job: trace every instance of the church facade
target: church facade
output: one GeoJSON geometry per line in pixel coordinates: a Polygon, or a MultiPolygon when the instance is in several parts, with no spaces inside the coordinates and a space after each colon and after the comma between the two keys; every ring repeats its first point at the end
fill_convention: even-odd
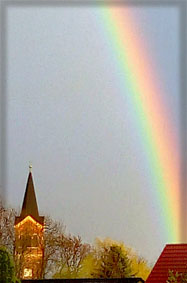
{"type": "Polygon", "coordinates": [[[39,215],[37,203],[34,186],[32,173],[30,168],[24,197],[21,211],[20,215],[15,218],[15,235],[14,256],[17,272],[17,276],[22,279],[37,279],[42,278],[43,269],[44,251],[44,239],[43,235],[44,231],[44,217],[39,215]]]}

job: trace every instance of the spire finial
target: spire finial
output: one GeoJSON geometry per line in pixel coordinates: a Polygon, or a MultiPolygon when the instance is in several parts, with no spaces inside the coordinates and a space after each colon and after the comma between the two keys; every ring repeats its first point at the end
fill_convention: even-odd
{"type": "Polygon", "coordinates": [[[32,164],[33,163],[29,162],[29,171],[31,174],[32,170],[32,164]]]}

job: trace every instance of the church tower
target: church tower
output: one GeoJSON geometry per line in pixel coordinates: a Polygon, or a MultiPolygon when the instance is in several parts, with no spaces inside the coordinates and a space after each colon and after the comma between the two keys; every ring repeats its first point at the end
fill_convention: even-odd
{"type": "Polygon", "coordinates": [[[14,252],[15,262],[17,270],[17,276],[22,279],[37,279],[42,278],[42,271],[44,252],[43,238],[44,226],[44,217],[40,216],[39,215],[34,186],[32,174],[31,170],[32,166],[29,166],[30,170],[28,177],[22,208],[20,215],[15,218],[15,241],[14,252]]]}

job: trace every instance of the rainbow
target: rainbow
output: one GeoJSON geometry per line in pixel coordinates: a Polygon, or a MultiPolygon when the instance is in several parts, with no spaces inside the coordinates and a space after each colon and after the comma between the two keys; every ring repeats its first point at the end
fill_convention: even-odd
{"type": "Polygon", "coordinates": [[[99,16],[103,23],[106,31],[110,46],[116,59],[117,66],[124,75],[125,79],[125,83],[124,87],[128,89],[128,95],[130,100],[133,105],[137,118],[140,134],[148,160],[148,165],[150,169],[154,190],[151,194],[153,195],[153,200],[158,206],[160,210],[159,219],[162,226],[161,233],[164,233],[168,242],[176,242],[180,241],[180,178],[179,169],[180,171],[179,152],[177,142],[177,138],[169,117],[167,106],[163,99],[164,90],[159,87],[159,77],[152,65],[151,61],[149,57],[149,53],[139,35],[132,13],[129,9],[111,5],[99,8],[99,16]]]}

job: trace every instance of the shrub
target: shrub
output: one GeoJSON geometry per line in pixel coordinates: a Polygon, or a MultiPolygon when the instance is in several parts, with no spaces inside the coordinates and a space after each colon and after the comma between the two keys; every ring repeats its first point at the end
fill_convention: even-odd
{"type": "Polygon", "coordinates": [[[15,275],[15,271],[14,264],[13,260],[11,256],[5,247],[0,247],[0,282],[3,283],[14,283],[19,282],[16,279],[15,275]]]}

